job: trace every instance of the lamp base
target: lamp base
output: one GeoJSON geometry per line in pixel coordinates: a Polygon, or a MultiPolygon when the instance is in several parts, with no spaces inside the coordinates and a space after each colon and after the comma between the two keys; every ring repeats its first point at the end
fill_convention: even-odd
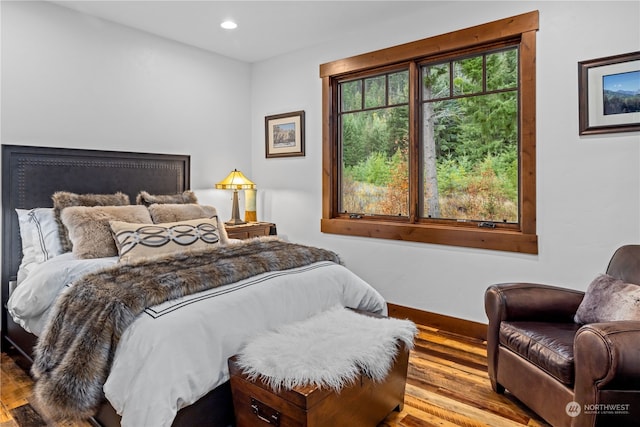
{"type": "Polygon", "coordinates": [[[239,210],[238,195],[238,191],[234,190],[233,198],[232,213],[232,217],[229,222],[225,222],[225,225],[239,225],[244,224],[247,222],[241,220],[240,217],[239,210]]]}

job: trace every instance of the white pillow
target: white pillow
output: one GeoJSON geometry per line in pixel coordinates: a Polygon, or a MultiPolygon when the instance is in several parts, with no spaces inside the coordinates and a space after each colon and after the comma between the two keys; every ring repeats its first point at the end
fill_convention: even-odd
{"type": "Polygon", "coordinates": [[[22,250],[23,256],[18,273],[18,283],[20,283],[35,266],[63,253],[59,235],[58,225],[55,218],[53,208],[36,208],[32,209],[15,209],[18,217],[20,232],[22,243],[22,250]]]}

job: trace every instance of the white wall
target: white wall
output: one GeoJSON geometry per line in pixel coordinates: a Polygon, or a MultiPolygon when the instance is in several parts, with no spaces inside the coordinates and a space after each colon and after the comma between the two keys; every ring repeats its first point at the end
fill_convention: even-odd
{"type": "Polygon", "coordinates": [[[529,281],[559,284],[584,290],[597,273],[603,272],[614,249],[624,243],[640,243],[640,134],[634,133],[578,137],[577,61],[585,60],[640,50],[640,2],[491,2],[473,1],[463,5],[459,2],[425,2],[424,13],[404,16],[399,9],[398,16],[371,23],[370,31],[361,31],[347,38],[256,64],[252,68],[252,178],[259,186],[258,217],[276,222],[280,233],[295,241],[324,246],[338,252],[350,268],[378,289],[392,303],[486,323],[483,306],[483,294],[488,284],[513,281],[529,281]],[[537,226],[540,253],[536,256],[464,248],[323,234],[319,232],[321,213],[321,86],[319,64],[492,21],[533,10],[540,10],[540,28],[537,37],[537,226]],[[301,109],[306,110],[306,156],[302,158],[264,159],[264,116],[301,109]]]}
{"type": "MultiPolygon", "coordinates": [[[[92,17],[50,3],[2,1],[2,69],[1,140],[3,144],[15,144],[185,154],[190,154],[192,161],[192,189],[212,188],[213,184],[222,179],[235,167],[241,170],[250,170],[251,131],[245,122],[250,108],[250,65],[92,17]]],[[[224,194],[225,205],[231,206],[231,195],[224,194]]]]}

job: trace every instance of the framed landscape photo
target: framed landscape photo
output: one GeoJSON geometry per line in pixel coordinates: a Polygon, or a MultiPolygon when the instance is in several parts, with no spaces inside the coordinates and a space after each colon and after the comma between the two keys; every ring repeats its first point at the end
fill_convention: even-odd
{"type": "Polygon", "coordinates": [[[265,116],[265,130],[266,158],[305,156],[305,131],[304,126],[305,114],[303,110],[294,112],[269,116],[265,116]]]}
{"type": "Polygon", "coordinates": [[[640,131],[640,52],[634,52],[625,54],[578,62],[579,104],[579,135],[640,131]]]}

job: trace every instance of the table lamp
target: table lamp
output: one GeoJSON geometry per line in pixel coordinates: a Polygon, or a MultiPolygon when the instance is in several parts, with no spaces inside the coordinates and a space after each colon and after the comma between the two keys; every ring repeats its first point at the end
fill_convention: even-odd
{"type": "Polygon", "coordinates": [[[216,189],[234,190],[233,196],[232,217],[230,221],[224,223],[227,225],[234,225],[245,224],[246,222],[240,219],[238,197],[238,190],[251,189],[255,189],[256,185],[242,174],[242,173],[235,168],[225,179],[215,184],[216,189]]]}

